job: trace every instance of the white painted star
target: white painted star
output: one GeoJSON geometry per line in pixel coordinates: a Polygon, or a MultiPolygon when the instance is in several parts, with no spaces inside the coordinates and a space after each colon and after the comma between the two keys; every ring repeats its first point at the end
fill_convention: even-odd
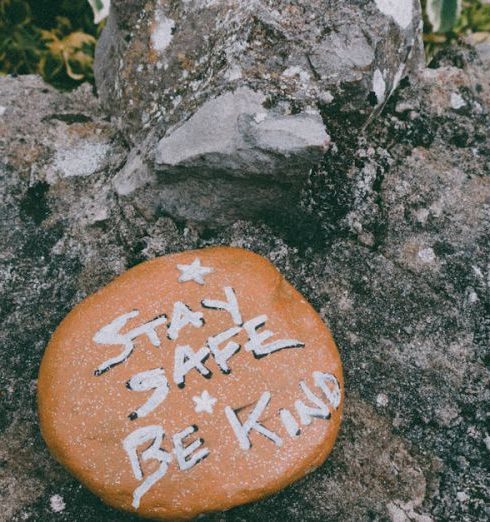
{"type": "Polygon", "coordinates": [[[203,277],[213,272],[213,268],[207,267],[202,266],[199,258],[197,258],[189,265],[178,264],[177,267],[181,272],[181,274],[178,279],[179,282],[194,281],[202,285],[206,284],[203,277]]]}
{"type": "Polygon", "coordinates": [[[217,399],[213,397],[209,394],[207,390],[204,390],[200,396],[196,396],[192,398],[195,404],[195,412],[198,413],[202,412],[213,413],[213,409],[214,405],[217,401],[217,399]]]}

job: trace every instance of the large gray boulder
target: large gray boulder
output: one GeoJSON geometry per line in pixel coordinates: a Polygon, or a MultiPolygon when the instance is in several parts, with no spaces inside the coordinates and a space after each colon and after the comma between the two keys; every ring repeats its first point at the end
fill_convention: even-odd
{"type": "MultiPolygon", "coordinates": [[[[377,104],[382,103],[398,83],[413,52],[417,48],[420,19],[419,2],[414,0],[327,1],[323,0],[192,0],[132,2],[113,0],[110,18],[97,47],[96,76],[99,95],[120,128],[134,143],[158,125],[162,137],[170,127],[184,122],[210,99],[246,86],[266,97],[260,102],[274,113],[293,114],[333,103],[340,112],[357,113],[359,122],[366,119],[377,104]]],[[[220,122],[217,113],[215,119],[209,118],[208,132],[219,130],[220,122]]]]}
{"type": "Polygon", "coordinates": [[[97,48],[95,70],[98,91],[104,106],[134,149],[128,165],[115,182],[116,191],[123,196],[148,183],[153,183],[165,210],[178,217],[211,223],[220,223],[266,211],[279,212],[281,208],[294,206],[294,198],[309,172],[319,164],[332,142],[349,138],[380,110],[403,76],[420,63],[420,6],[417,0],[326,1],[322,0],[193,0],[133,2],[114,0],[110,16],[97,48]]]}

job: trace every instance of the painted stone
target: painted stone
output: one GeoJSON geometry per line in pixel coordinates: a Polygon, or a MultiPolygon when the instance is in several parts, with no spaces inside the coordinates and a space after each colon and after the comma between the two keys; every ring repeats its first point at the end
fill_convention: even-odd
{"type": "Polygon", "coordinates": [[[75,307],[58,327],[47,348],[41,366],[38,385],[39,413],[42,433],[50,450],[79,480],[111,506],[157,520],[190,519],[202,513],[224,510],[274,493],[322,464],[332,449],[339,427],[343,400],[342,365],[331,334],[315,311],[266,259],[242,249],[218,247],[166,256],[136,266],[75,307]]]}

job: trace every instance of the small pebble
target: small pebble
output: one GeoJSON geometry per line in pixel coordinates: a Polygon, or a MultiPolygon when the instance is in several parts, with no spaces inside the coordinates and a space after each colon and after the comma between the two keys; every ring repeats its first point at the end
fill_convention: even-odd
{"type": "Polygon", "coordinates": [[[450,99],[451,106],[453,109],[458,110],[466,106],[466,102],[463,98],[459,93],[453,92],[451,95],[451,101],[450,99]]]}
{"type": "Polygon", "coordinates": [[[418,253],[418,257],[422,262],[427,263],[431,263],[435,261],[436,257],[435,253],[433,249],[429,247],[430,248],[425,248],[420,250],[418,253]]]}
{"type": "Polygon", "coordinates": [[[56,494],[50,497],[50,506],[52,511],[56,513],[62,512],[66,508],[66,504],[65,503],[62,496],[58,494],[56,494]]]}
{"type": "Polygon", "coordinates": [[[376,399],[376,403],[378,407],[386,407],[388,404],[389,400],[387,395],[383,393],[381,393],[377,395],[376,399]]]}

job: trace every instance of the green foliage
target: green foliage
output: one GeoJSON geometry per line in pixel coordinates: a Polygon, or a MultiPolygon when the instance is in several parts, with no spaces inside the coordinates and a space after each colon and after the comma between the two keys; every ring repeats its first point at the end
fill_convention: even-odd
{"type": "MultiPolygon", "coordinates": [[[[93,18],[95,13],[96,19],[101,19],[107,12],[107,0],[0,0],[0,74],[17,74],[38,73],[47,81],[63,89],[71,88],[84,81],[93,81],[92,65],[95,42],[103,24],[94,24],[93,18]]],[[[424,39],[428,60],[440,49],[472,34],[479,41],[490,39],[490,0],[422,0],[424,11],[424,39]]]]}
{"type": "Polygon", "coordinates": [[[428,0],[426,8],[427,16],[431,24],[434,31],[439,32],[446,32],[451,30],[455,25],[461,13],[461,0],[428,0]]]}
{"type": "Polygon", "coordinates": [[[423,0],[424,14],[424,38],[426,53],[428,60],[439,50],[464,38],[473,36],[473,41],[490,41],[490,2],[483,0],[464,0],[460,2],[456,0],[423,0]]]}
{"type": "Polygon", "coordinates": [[[96,38],[101,27],[94,25],[92,9],[86,0],[0,0],[0,74],[19,74],[38,73],[47,81],[60,88],[71,88],[83,81],[93,81],[93,57],[96,38]]]}

